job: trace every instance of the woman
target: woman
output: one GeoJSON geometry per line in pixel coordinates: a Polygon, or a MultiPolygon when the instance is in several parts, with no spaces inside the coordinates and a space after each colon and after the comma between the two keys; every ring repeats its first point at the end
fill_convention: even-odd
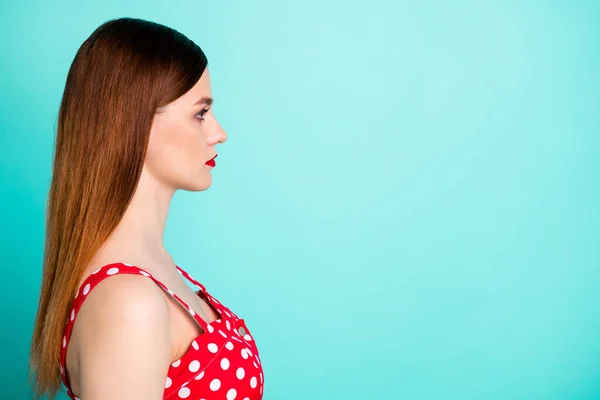
{"type": "Polygon", "coordinates": [[[216,145],[226,141],[227,136],[211,111],[212,95],[206,56],[195,43],[171,28],[141,19],[123,18],[106,22],[93,32],[78,51],[69,71],[59,114],[52,180],[47,209],[47,232],[41,293],[31,348],[32,378],[36,398],[46,395],[53,399],[63,383],[70,398],[87,400],[106,399],[261,399],[263,391],[263,370],[256,345],[244,321],[209,293],[206,288],[173,262],[163,245],[162,238],[171,199],[177,189],[196,191],[206,190],[211,184],[216,145]],[[186,279],[197,287],[197,291],[189,289],[186,279]]]}

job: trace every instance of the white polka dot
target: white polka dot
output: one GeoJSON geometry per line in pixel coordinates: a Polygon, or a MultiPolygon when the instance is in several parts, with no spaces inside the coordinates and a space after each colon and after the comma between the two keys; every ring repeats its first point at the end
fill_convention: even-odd
{"type": "Polygon", "coordinates": [[[261,383],[263,382],[263,378],[262,371],[260,374],[259,372],[261,383]]]}
{"type": "Polygon", "coordinates": [[[241,367],[239,367],[236,372],[236,375],[239,380],[243,379],[245,375],[245,372],[243,368],[241,367]]]}
{"type": "Polygon", "coordinates": [[[256,377],[253,376],[250,380],[250,386],[253,388],[255,388],[257,384],[257,380],[256,377]]]}
{"type": "Polygon", "coordinates": [[[71,312],[71,318],[70,316],[71,321],[73,321],[75,317],[75,312],[74,308],[71,312]]]}
{"type": "Polygon", "coordinates": [[[108,275],[112,275],[116,274],[119,270],[118,268],[114,267],[112,268],[110,268],[107,272],[108,275]]]}
{"type": "Polygon", "coordinates": [[[233,350],[234,346],[232,342],[228,341],[225,346],[228,350],[233,350]]]}
{"type": "Polygon", "coordinates": [[[189,397],[190,393],[191,393],[190,389],[186,387],[182,387],[178,392],[178,396],[181,398],[185,398],[189,397]]]}
{"type": "Polygon", "coordinates": [[[229,321],[226,321],[226,326],[229,331],[231,328],[229,321]]]}
{"type": "Polygon", "coordinates": [[[67,337],[63,336],[63,345],[62,343],[63,349],[66,345],[66,338],[67,337]]]}
{"type": "Polygon", "coordinates": [[[166,380],[165,384],[165,388],[169,388],[172,384],[172,381],[170,377],[167,377],[166,380]]]}
{"type": "Polygon", "coordinates": [[[250,349],[251,348],[247,348],[246,350],[251,357],[253,354],[250,349]]]}
{"type": "Polygon", "coordinates": [[[89,293],[91,285],[89,284],[91,283],[87,283],[84,287],[83,291],[83,295],[87,295],[89,293]]]}
{"type": "Polygon", "coordinates": [[[199,348],[198,344],[195,339],[194,341],[193,339],[192,346],[195,350],[198,350],[199,348]]]}
{"type": "Polygon", "coordinates": [[[221,367],[223,370],[227,370],[229,368],[230,364],[229,360],[227,358],[223,358],[220,363],[221,367]]]}
{"type": "Polygon", "coordinates": [[[220,304],[218,300],[215,298],[211,296],[211,298],[215,303],[220,304]]]}
{"type": "Polygon", "coordinates": [[[228,391],[226,396],[227,398],[227,400],[234,400],[236,398],[237,392],[236,390],[232,388],[228,391]]]}
{"type": "Polygon", "coordinates": [[[208,329],[209,333],[213,333],[214,332],[214,328],[210,325],[207,325],[207,331],[208,329]]]}
{"type": "Polygon", "coordinates": [[[225,333],[221,330],[219,330],[219,333],[225,338],[227,338],[227,334],[225,333]]]}
{"type": "Polygon", "coordinates": [[[216,391],[220,388],[221,384],[220,380],[216,378],[210,382],[210,388],[212,391],[216,391]]]}
{"type": "Polygon", "coordinates": [[[263,385],[261,385],[260,388],[260,393],[262,396],[263,390],[263,385]]]}
{"type": "Polygon", "coordinates": [[[247,397],[242,400],[251,400],[247,397]]]}
{"type": "Polygon", "coordinates": [[[148,272],[143,271],[139,271],[140,274],[144,276],[148,277],[151,275],[147,273],[148,272]]]}
{"type": "Polygon", "coordinates": [[[225,310],[222,311],[228,316],[231,317],[231,314],[225,310]]]}
{"type": "Polygon", "coordinates": [[[256,362],[253,361],[253,366],[254,364],[255,368],[258,368],[258,364],[257,366],[256,362]]]}
{"type": "Polygon", "coordinates": [[[197,372],[200,368],[200,362],[196,360],[194,360],[189,364],[188,369],[192,372],[197,372]]]}
{"type": "Polygon", "coordinates": [[[212,343],[208,344],[208,350],[212,353],[216,353],[218,350],[218,346],[216,344],[212,343]]]}
{"type": "Polygon", "coordinates": [[[247,333],[244,337],[244,339],[248,341],[252,341],[252,337],[248,334],[247,333]]]}
{"type": "Polygon", "coordinates": [[[201,372],[201,373],[197,375],[194,379],[196,380],[200,380],[204,375],[204,371],[201,372]]]}
{"type": "Polygon", "coordinates": [[[101,268],[100,268],[96,269],[96,270],[91,273],[94,274],[95,274],[99,272],[101,268]]]}
{"type": "Polygon", "coordinates": [[[237,329],[235,328],[232,330],[237,334],[239,335],[239,333],[237,329]]]}
{"type": "Polygon", "coordinates": [[[179,358],[178,360],[177,360],[171,364],[174,367],[178,367],[180,365],[181,361],[179,358]]]}
{"type": "Polygon", "coordinates": [[[241,354],[244,359],[247,359],[248,358],[248,354],[246,349],[244,347],[241,351],[241,354]]]}

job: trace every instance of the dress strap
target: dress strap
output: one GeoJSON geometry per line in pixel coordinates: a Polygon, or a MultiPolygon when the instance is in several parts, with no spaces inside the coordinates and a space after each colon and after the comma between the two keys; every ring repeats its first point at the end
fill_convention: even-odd
{"type": "MultiPolygon", "coordinates": [[[[67,345],[71,336],[76,316],[89,293],[101,282],[109,277],[124,274],[140,275],[151,278],[154,282],[186,309],[186,310],[201,327],[205,331],[211,331],[211,327],[180,297],[149,272],[137,266],[124,263],[118,262],[105,265],[90,274],[83,282],[78,289],[72,302],[71,310],[66,323],[61,344],[61,351],[59,365],[63,382],[69,393],[70,387],[65,365],[67,345]]],[[[179,272],[188,280],[200,288],[205,296],[208,295],[205,287],[176,265],[179,272]]]]}
{"type": "Polygon", "coordinates": [[[195,279],[187,272],[177,265],[175,265],[176,269],[178,270],[180,274],[190,282],[202,290],[203,294],[207,295],[207,291],[204,285],[199,282],[195,279]]]}
{"type": "MultiPolygon", "coordinates": [[[[84,281],[79,288],[73,300],[70,314],[65,327],[62,343],[61,353],[61,362],[64,366],[64,357],[66,354],[66,348],[72,332],[75,318],[87,295],[101,282],[109,277],[124,274],[141,275],[150,278],[160,287],[185,308],[187,311],[202,328],[205,332],[207,329],[207,324],[182,298],[172,291],[159,280],[147,271],[134,265],[122,263],[112,263],[104,266],[91,273],[84,281]]],[[[195,284],[199,286],[205,294],[205,288],[196,281],[195,284]]],[[[190,279],[194,282],[193,278],[188,275],[186,278],[190,279]]]]}
{"type": "Polygon", "coordinates": [[[207,290],[205,286],[195,279],[187,272],[177,265],[175,265],[177,269],[180,273],[185,278],[193,284],[197,286],[203,294],[205,299],[220,315],[219,319],[221,319],[224,313],[228,317],[238,317],[235,313],[223,304],[217,299],[209,292],[207,290]]]}

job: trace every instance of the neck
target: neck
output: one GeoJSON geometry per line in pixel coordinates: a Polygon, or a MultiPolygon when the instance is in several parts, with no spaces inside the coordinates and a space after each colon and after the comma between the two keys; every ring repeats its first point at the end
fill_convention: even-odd
{"type": "Polygon", "coordinates": [[[173,261],[164,247],[163,238],[170,203],[174,193],[173,189],[162,184],[156,179],[144,168],[134,196],[121,220],[111,235],[109,239],[111,249],[110,253],[116,257],[135,260],[144,259],[173,261]]]}

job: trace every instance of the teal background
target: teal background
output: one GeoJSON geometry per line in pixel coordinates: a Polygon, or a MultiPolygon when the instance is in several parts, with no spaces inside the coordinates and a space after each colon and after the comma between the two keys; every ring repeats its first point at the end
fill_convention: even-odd
{"type": "Polygon", "coordinates": [[[215,102],[213,110],[230,136],[218,149],[219,157],[211,189],[200,193],[177,192],[170,210],[164,242],[178,264],[195,276],[247,322],[258,343],[265,370],[265,399],[570,399],[600,399],[600,260],[599,197],[600,3],[593,1],[233,1],[109,1],[35,1],[6,3],[1,6],[0,166],[3,327],[0,331],[0,399],[28,399],[27,358],[40,284],[45,210],[57,114],[67,71],[78,47],[96,27],[112,17],[133,16],[167,24],[196,41],[207,53],[215,102]]]}

